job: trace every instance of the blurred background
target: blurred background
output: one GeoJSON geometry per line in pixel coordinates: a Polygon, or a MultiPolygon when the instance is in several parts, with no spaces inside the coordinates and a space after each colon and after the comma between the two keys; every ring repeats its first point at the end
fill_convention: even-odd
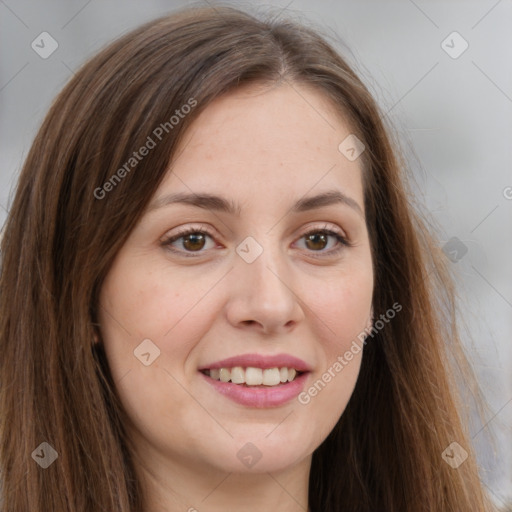
{"type": "MultiPolygon", "coordinates": [[[[393,126],[407,160],[420,203],[436,222],[441,245],[456,274],[461,302],[461,315],[468,328],[461,332],[489,406],[483,423],[475,414],[470,429],[484,483],[498,506],[512,503],[512,104],[512,0],[447,1],[423,0],[382,1],[286,0],[281,1],[223,2],[258,12],[272,12],[313,24],[329,37],[356,70],[379,102],[387,122],[393,126]]],[[[51,101],[82,63],[111,40],[146,21],[189,5],[220,5],[217,1],[136,0],[64,0],[58,1],[0,0],[0,226],[5,221],[20,168],[51,101]]]]}

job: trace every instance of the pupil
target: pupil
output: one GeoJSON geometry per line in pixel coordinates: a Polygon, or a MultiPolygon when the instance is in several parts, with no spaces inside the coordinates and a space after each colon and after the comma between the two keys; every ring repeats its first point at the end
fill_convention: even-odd
{"type": "MultiPolygon", "coordinates": [[[[200,233],[193,233],[185,236],[183,244],[187,249],[192,250],[196,250],[201,249],[204,245],[204,235],[200,233]]],[[[326,244],[326,234],[312,234],[307,237],[307,243],[310,248],[315,249],[323,249],[326,244]],[[318,247],[319,242],[322,247],[318,247]],[[311,248],[311,242],[314,245],[311,248]]]]}
{"type": "Polygon", "coordinates": [[[313,234],[308,236],[307,242],[309,242],[313,241],[313,245],[314,244],[318,243],[318,240],[321,239],[321,243],[324,245],[321,247],[309,247],[311,248],[322,249],[325,247],[326,243],[326,235],[324,234],[313,234]]]}
{"type": "Polygon", "coordinates": [[[185,237],[183,243],[186,249],[194,250],[195,249],[201,249],[204,245],[204,235],[200,233],[196,233],[194,234],[190,234],[185,237]],[[199,246],[195,245],[199,242],[199,246]]]}

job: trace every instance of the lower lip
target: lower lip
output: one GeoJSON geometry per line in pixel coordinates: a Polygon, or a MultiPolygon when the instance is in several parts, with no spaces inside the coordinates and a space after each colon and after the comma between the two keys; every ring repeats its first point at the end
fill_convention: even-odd
{"type": "Polygon", "coordinates": [[[309,372],[305,372],[297,377],[292,381],[275,386],[265,388],[261,387],[248,387],[241,385],[216,380],[200,372],[199,372],[206,380],[211,385],[221,394],[237,403],[250,407],[263,408],[278,407],[292,400],[299,395],[303,388],[309,372]]]}

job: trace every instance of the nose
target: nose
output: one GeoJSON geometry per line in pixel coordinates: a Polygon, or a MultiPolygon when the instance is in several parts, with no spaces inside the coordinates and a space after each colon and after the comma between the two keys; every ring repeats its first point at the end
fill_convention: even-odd
{"type": "Polygon", "coordinates": [[[278,249],[272,250],[266,248],[251,264],[237,256],[233,270],[230,274],[230,290],[227,305],[227,318],[234,327],[254,330],[263,334],[283,334],[292,330],[304,317],[303,303],[298,294],[299,284],[293,277],[293,273],[287,263],[287,256],[283,254],[278,249]]]}

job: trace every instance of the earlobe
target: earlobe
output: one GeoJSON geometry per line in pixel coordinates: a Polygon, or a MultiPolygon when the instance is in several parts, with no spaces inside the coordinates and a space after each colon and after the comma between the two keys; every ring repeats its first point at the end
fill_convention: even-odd
{"type": "Polygon", "coordinates": [[[93,345],[97,345],[99,342],[100,338],[98,330],[99,329],[95,326],[93,326],[93,345]]]}

